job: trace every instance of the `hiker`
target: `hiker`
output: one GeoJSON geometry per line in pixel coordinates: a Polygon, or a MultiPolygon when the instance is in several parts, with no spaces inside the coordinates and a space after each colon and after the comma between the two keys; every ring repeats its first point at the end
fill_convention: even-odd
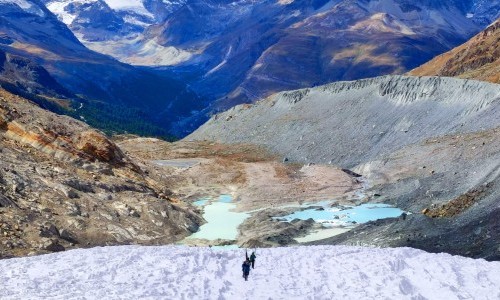
{"type": "Polygon", "coordinates": [[[250,258],[249,258],[251,265],[252,269],[254,269],[255,262],[256,256],[255,252],[252,252],[250,258]]]}
{"type": "Polygon", "coordinates": [[[250,271],[250,261],[247,259],[243,262],[242,267],[243,277],[247,282],[248,278],[250,271]]]}

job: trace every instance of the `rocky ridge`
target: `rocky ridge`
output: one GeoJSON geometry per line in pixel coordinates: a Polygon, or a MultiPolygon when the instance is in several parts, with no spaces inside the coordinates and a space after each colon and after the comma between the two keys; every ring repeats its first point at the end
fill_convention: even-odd
{"type": "Polygon", "coordinates": [[[409,72],[410,75],[419,76],[427,76],[431,75],[440,76],[446,76],[473,79],[487,81],[495,83],[500,83],[500,20],[497,20],[485,30],[475,36],[464,44],[459,46],[448,52],[440,55],[429,62],[409,72]]]}

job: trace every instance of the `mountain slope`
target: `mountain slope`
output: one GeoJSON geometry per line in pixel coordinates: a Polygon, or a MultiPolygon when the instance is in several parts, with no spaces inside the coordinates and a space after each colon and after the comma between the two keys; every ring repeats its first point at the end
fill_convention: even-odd
{"type": "Polygon", "coordinates": [[[24,57],[8,53],[4,51],[0,50],[0,81],[4,88],[8,88],[14,91],[21,92],[28,94],[35,94],[41,96],[64,99],[73,96],[70,92],[61,86],[44,68],[33,61],[24,57]]]}
{"type": "Polygon", "coordinates": [[[500,19],[496,22],[464,44],[444,54],[440,55],[429,62],[409,72],[410,75],[421,76],[437,75],[440,76],[450,76],[487,81],[496,83],[500,83],[500,19]]]}
{"type": "Polygon", "coordinates": [[[112,142],[105,135],[83,123],[66,116],[60,116],[40,108],[31,102],[0,89],[0,193],[0,229],[2,238],[0,257],[20,256],[32,253],[47,253],[76,247],[131,243],[154,244],[172,243],[194,232],[201,221],[197,215],[181,205],[176,204],[164,194],[168,189],[151,179],[112,142]]]}
{"type": "Polygon", "coordinates": [[[422,141],[433,136],[482,130],[499,126],[500,107],[499,102],[500,86],[474,81],[434,77],[420,78],[415,77],[388,76],[349,82],[341,82],[309,89],[278,93],[252,106],[238,106],[214,117],[186,139],[202,140],[206,139],[226,143],[247,142],[264,145],[294,161],[301,162],[326,163],[331,162],[340,166],[350,167],[383,154],[390,153],[406,145],[422,141]]]}
{"type": "Polygon", "coordinates": [[[143,247],[125,246],[77,250],[56,254],[0,261],[0,277],[5,284],[0,296],[7,299],[40,297],[71,298],[100,298],[104,295],[113,299],[127,298],[176,299],[184,297],[210,299],[331,299],[338,298],[363,299],[383,298],[412,299],[453,299],[458,298],[495,299],[499,297],[500,277],[497,272],[500,263],[475,260],[444,254],[431,254],[410,248],[392,249],[323,246],[258,249],[255,269],[251,270],[247,283],[242,277],[241,266],[244,255],[244,250],[220,250],[208,248],[184,247],[143,247]]]}
{"type": "Polygon", "coordinates": [[[234,97],[237,104],[239,97],[255,100],[279,91],[312,86],[340,80],[352,80],[388,74],[401,74],[455,44],[476,30],[474,24],[464,18],[456,7],[441,8],[420,4],[407,12],[399,1],[388,2],[369,1],[365,3],[354,1],[343,1],[330,10],[316,14],[294,24],[286,29],[286,35],[268,49],[261,55],[238,88],[228,98],[234,97]],[[430,11],[444,19],[454,16],[460,17],[447,19],[450,24],[442,25],[421,11],[430,11]],[[462,32],[455,32],[456,27],[462,28],[462,32]]]}
{"type": "Polygon", "coordinates": [[[318,243],[346,244],[359,243],[377,246],[410,246],[434,252],[444,252],[482,258],[498,259],[499,224],[500,170],[500,85],[453,78],[388,76],[351,82],[341,82],[314,88],[279,93],[252,105],[241,105],[215,116],[186,139],[213,141],[221,143],[247,143],[261,145],[280,155],[285,162],[331,164],[350,169],[362,176],[367,184],[366,197],[363,201],[390,203],[412,213],[402,219],[392,219],[367,223],[354,230],[318,243]]]}
{"type": "Polygon", "coordinates": [[[163,25],[150,28],[145,36],[159,39],[160,44],[185,49],[199,49],[202,53],[192,58],[193,66],[186,62],[185,68],[199,73],[194,85],[201,92],[214,97],[228,95],[228,99],[221,99],[219,105],[226,108],[238,103],[256,100],[278,91],[311,86],[339,80],[350,80],[386,74],[399,74],[420,64],[464,41],[482,28],[465,15],[473,1],[452,1],[442,4],[423,2],[411,5],[403,1],[295,1],[284,5],[271,1],[255,3],[241,0],[234,7],[199,0],[191,2],[171,16],[163,25]],[[183,26],[188,19],[193,25],[183,26]]]}
{"type": "Polygon", "coordinates": [[[165,65],[176,64],[190,58],[189,52],[179,50],[173,47],[163,47],[153,40],[145,41],[141,38],[143,31],[149,26],[163,21],[185,3],[185,0],[175,1],[147,0],[141,1],[121,1],[85,0],[81,1],[63,0],[43,0],[46,5],[61,21],[67,25],[85,46],[98,52],[112,56],[123,62],[138,65],[165,65]]]}
{"type": "MultiPolygon", "coordinates": [[[[86,109],[81,113],[85,118],[101,120],[96,124],[106,127],[105,120],[96,115],[96,110],[111,111],[126,111],[124,115],[134,116],[144,123],[138,126],[156,128],[154,133],[159,133],[164,136],[171,124],[184,115],[189,115],[201,105],[200,100],[194,93],[190,92],[183,83],[166,75],[152,71],[133,67],[120,63],[109,57],[89,50],[76,39],[72,32],[38,1],[26,1],[26,7],[13,2],[0,2],[2,13],[0,17],[0,34],[5,42],[0,43],[0,50],[7,53],[25,58],[42,67],[62,86],[73,94],[81,97],[86,109]]],[[[112,112],[104,115],[114,122],[112,112]]],[[[121,124],[127,125],[126,120],[120,120],[121,124]]],[[[80,107],[79,103],[75,103],[74,109],[80,107]]]]}

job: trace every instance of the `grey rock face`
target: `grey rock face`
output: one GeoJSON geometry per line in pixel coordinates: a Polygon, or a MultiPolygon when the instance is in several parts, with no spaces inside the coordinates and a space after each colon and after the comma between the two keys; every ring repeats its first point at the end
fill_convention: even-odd
{"type": "Polygon", "coordinates": [[[305,163],[332,163],[349,168],[397,150],[406,145],[419,142],[432,137],[455,133],[473,132],[500,126],[500,86],[482,82],[449,78],[424,77],[387,76],[364,80],[335,83],[315,88],[278,93],[252,106],[246,105],[238,106],[215,116],[186,139],[191,140],[210,140],[226,143],[250,143],[263,145],[293,161],[305,163]]]}
{"type": "Polygon", "coordinates": [[[48,239],[39,247],[43,250],[44,250],[52,252],[60,252],[65,250],[65,247],[60,244],[59,244],[58,240],[52,239],[48,239]]]}
{"type": "Polygon", "coordinates": [[[0,207],[8,207],[15,206],[15,202],[5,196],[1,194],[0,195],[0,207]]]}

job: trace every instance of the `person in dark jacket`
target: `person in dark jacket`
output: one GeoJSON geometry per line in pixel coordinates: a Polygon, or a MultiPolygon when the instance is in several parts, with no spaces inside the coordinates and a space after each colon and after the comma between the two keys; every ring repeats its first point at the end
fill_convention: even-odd
{"type": "Polygon", "coordinates": [[[247,282],[248,278],[250,271],[250,261],[247,259],[243,262],[242,267],[243,277],[247,282]]]}
{"type": "Polygon", "coordinates": [[[249,258],[251,265],[252,269],[254,269],[255,262],[256,256],[255,252],[252,252],[250,258],[249,258]]]}

